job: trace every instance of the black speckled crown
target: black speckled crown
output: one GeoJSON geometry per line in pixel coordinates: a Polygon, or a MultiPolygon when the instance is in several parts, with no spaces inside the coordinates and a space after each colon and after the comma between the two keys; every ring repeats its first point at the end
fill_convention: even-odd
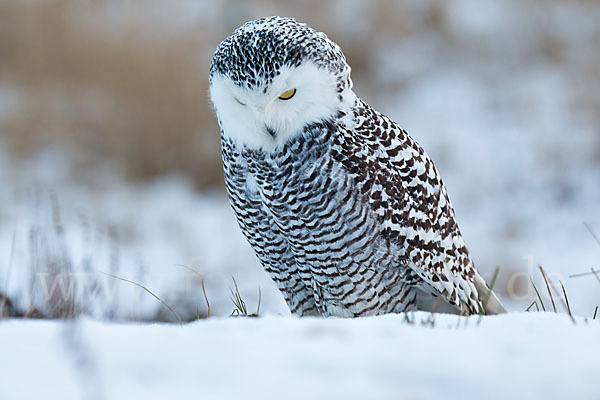
{"type": "Polygon", "coordinates": [[[305,24],[297,22],[293,18],[279,17],[269,17],[248,22],[237,29],[218,46],[211,62],[209,79],[212,83],[213,76],[217,73],[231,79],[236,85],[250,89],[261,88],[265,91],[279,73],[282,66],[297,67],[308,61],[312,62],[319,67],[328,70],[337,77],[337,87],[338,93],[351,86],[350,69],[340,48],[323,33],[316,31],[305,24]]]}

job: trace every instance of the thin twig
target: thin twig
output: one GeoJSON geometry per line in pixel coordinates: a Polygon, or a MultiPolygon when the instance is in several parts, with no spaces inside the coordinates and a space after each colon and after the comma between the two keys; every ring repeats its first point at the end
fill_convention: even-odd
{"type": "Polygon", "coordinates": [[[555,313],[557,313],[557,311],[553,297],[545,272],[541,265],[539,265],[539,268],[541,272],[545,282],[548,292],[549,293],[553,308],[555,313]]]}
{"type": "Polygon", "coordinates": [[[170,306],[164,301],[146,287],[136,282],[104,272],[100,272],[102,273],[116,279],[130,283],[135,285],[141,288],[147,292],[160,302],[167,308],[178,318],[181,327],[182,325],[183,327],[183,321],[179,314],[170,306]]]}
{"type": "Polygon", "coordinates": [[[593,320],[597,319],[596,318],[597,313],[598,309],[598,306],[596,306],[593,317],[593,320]]]}

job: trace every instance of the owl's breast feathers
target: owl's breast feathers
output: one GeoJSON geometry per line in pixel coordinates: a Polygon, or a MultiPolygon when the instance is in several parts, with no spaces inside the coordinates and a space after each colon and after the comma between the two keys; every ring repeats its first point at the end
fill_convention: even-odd
{"type": "Polygon", "coordinates": [[[310,126],[275,152],[239,148],[230,140],[223,137],[223,156],[227,188],[240,225],[265,267],[277,282],[293,312],[344,315],[364,315],[370,313],[402,311],[413,307],[435,311],[436,305],[419,305],[419,297],[441,299],[457,312],[468,314],[504,312],[504,308],[475,269],[454,217],[454,212],[441,179],[432,161],[418,144],[397,124],[359,100],[353,109],[331,120],[310,126]],[[306,300],[311,296],[290,294],[286,278],[294,275],[299,278],[293,282],[299,292],[315,294],[314,300],[306,300]],[[325,310],[340,304],[343,309],[325,310]],[[276,254],[270,254],[274,251],[272,242],[276,242],[276,254]]]}

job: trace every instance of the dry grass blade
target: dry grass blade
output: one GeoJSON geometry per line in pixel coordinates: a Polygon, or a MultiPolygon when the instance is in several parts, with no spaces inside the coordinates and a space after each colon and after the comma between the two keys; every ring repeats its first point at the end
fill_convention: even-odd
{"type": "Polygon", "coordinates": [[[262,298],[262,293],[260,287],[259,288],[257,309],[255,313],[248,313],[246,304],[241,295],[238,287],[237,283],[233,277],[232,278],[234,285],[234,290],[230,290],[232,297],[231,299],[235,307],[230,316],[258,317],[259,315],[262,298]]]}
{"type": "Polygon", "coordinates": [[[9,298],[4,294],[0,291],[0,320],[6,317],[7,318],[18,316],[18,314],[9,298]]]}
{"type": "Polygon", "coordinates": [[[203,295],[207,305],[207,318],[211,317],[210,316],[210,304],[207,295],[205,287],[205,284],[203,276],[197,271],[193,268],[182,264],[176,264],[179,266],[184,268],[198,276],[201,280],[201,284],[203,295]]]}
{"type": "Polygon", "coordinates": [[[210,318],[210,314],[211,308],[210,310],[210,305],[206,292],[204,280],[202,280],[201,283],[203,294],[204,297],[207,304],[207,318],[210,318]]]}
{"type": "Polygon", "coordinates": [[[584,225],[589,232],[592,236],[598,245],[600,246],[600,239],[594,232],[589,225],[585,222],[583,222],[584,225]]]}
{"type": "Polygon", "coordinates": [[[599,271],[598,271],[593,268],[591,268],[591,271],[598,281],[600,284],[600,278],[599,271]]]}
{"type": "Polygon", "coordinates": [[[259,315],[261,303],[262,297],[261,289],[259,286],[259,297],[258,301],[257,310],[255,314],[257,316],[259,315]]]}
{"type": "Polygon", "coordinates": [[[491,283],[490,283],[488,292],[483,303],[483,311],[484,313],[492,293],[495,284],[499,273],[499,267],[496,267],[494,271],[494,275],[493,275],[491,283]]]}
{"type": "Polygon", "coordinates": [[[491,281],[488,291],[482,304],[482,308],[480,312],[480,315],[478,319],[477,324],[478,326],[481,322],[482,318],[486,313],[487,305],[491,296],[493,292],[493,289],[497,279],[499,272],[500,267],[496,267],[494,271],[494,274],[491,281]]]}
{"type": "MultiPolygon", "coordinates": [[[[467,327],[468,323],[468,319],[469,315],[467,311],[466,310],[462,310],[460,313],[460,314],[457,315],[458,319],[456,327],[457,330],[460,326],[460,322],[464,319],[464,326],[462,327],[467,327]]],[[[478,320],[481,320],[481,316],[480,319],[478,320]]]]}
{"type": "Polygon", "coordinates": [[[426,319],[422,320],[421,322],[421,326],[435,328],[435,321],[436,323],[435,317],[435,313],[433,312],[431,312],[426,319]]]}
{"type": "Polygon", "coordinates": [[[546,311],[543,301],[536,286],[535,285],[532,278],[530,276],[530,281],[539,300],[543,311],[546,311]]]}
{"type": "Polygon", "coordinates": [[[542,266],[540,265],[539,264],[539,268],[541,272],[545,282],[552,304],[555,314],[557,311],[553,297],[548,280],[544,270],[542,266]]]}
{"type": "Polygon", "coordinates": [[[183,264],[177,264],[177,266],[184,268],[189,271],[193,273],[202,279],[203,278],[201,274],[193,268],[183,264]]]}
{"type": "Polygon", "coordinates": [[[147,288],[144,286],[136,282],[129,280],[125,278],[119,277],[108,273],[102,272],[104,274],[113,278],[133,284],[141,288],[147,292],[164,305],[172,314],[176,316],[179,321],[181,327],[182,325],[183,327],[183,321],[179,314],[170,306],[164,301],[159,297],[147,288]]]}
{"type": "Polygon", "coordinates": [[[566,290],[561,280],[559,280],[560,285],[561,285],[564,297],[565,303],[568,313],[568,314],[571,319],[574,325],[576,322],[572,314],[570,307],[566,290]]]}
{"type": "Polygon", "coordinates": [[[600,276],[599,278],[598,273],[600,273],[600,270],[595,270],[592,266],[591,271],[592,272],[585,272],[573,274],[568,276],[570,278],[574,278],[591,275],[596,275],[596,277],[600,282],[600,276]]]}
{"type": "Polygon", "coordinates": [[[246,305],[239,291],[237,283],[232,276],[233,283],[234,281],[234,286],[235,290],[230,290],[232,295],[232,301],[235,307],[231,315],[244,316],[248,316],[246,305]]]}
{"type": "Polygon", "coordinates": [[[535,305],[538,312],[539,312],[539,307],[537,303],[538,302],[534,300],[525,310],[526,312],[530,311],[531,307],[535,305]]]}
{"type": "Polygon", "coordinates": [[[569,303],[565,288],[561,280],[559,280],[560,285],[561,285],[564,296],[565,301],[567,309],[569,316],[573,317],[572,316],[572,314],[569,303]]]}
{"type": "Polygon", "coordinates": [[[5,281],[4,295],[0,294],[1,301],[0,302],[0,319],[4,314],[5,310],[9,301],[8,296],[8,286],[11,274],[11,271],[13,263],[15,251],[16,235],[16,229],[13,233],[10,253],[5,281]]]}

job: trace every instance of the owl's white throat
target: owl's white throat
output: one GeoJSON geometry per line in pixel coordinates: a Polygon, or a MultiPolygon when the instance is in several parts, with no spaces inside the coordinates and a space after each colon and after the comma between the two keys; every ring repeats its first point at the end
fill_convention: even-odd
{"type": "Polygon", "coordinates": [[[354,105],[356,98],[350,86],[339,97],[336,78],[328,69],[320,68],[309,61],[296,68],[283,67],[268,87],[260,86],[254,89],[239,87],[227,77],[220,75],[213,76],[210,88],[210,95],[224,136],[231,139],[238,145],[244,145],[249,148],[271,151],[281,146],[296,135],[301,133],[305,126],[327,120],[342,110],[348,109],[354,105]],[[278,97],[289,89],[297,89],[294,97],[288,100],[283,100],[278,97]]]}

